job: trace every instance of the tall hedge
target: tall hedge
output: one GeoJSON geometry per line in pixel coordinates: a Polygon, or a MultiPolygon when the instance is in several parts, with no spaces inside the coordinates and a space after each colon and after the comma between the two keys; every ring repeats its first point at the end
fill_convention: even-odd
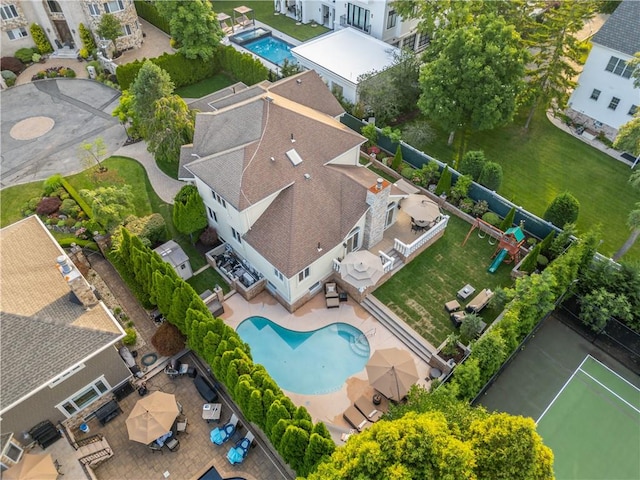
{"type": "Polygon", "coordinates": [[[45,54],[52,53],[53,49],[44,31],[40,25],[35,23],[30,26],[30,32],[36,46],[41,54],[45,54]]]}
{"type": "Polygon", "coordinates": [[[252,85],[268,79],[269,71],[261,62],[255,59],[249,53],[242,53],[229,46],[224,46],[220,45],[216,54],[222,70],[227,72],[240,81],[248,85],[252,85]]]}
{"type": "Polygon", "coordinates": [[[97,48],[93,34],[89,28],[85,27],[86,26],[80,22],[79,27],[79,36],[80,36],[83,48],[86,49],[89,54],[92,54],[97,48]]]}
{"type": "Polygon", "coordinates": [[[134,3],[138,16],[155,26],[169,35],[170,35],[170,31],[169,20],[160,15],[153,3],[143,0],[135,0],[134,3]]]}

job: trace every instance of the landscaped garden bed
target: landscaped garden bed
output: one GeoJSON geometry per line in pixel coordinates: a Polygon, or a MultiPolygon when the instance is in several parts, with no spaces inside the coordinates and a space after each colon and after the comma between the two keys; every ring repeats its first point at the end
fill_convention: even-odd
{"type": "Polygon", "coordinates": [[[67,67],[58,66],[54,67],[51,67],[44,70],[38,72],[32,76],[32,81],[40,80],[50,78],[75,78],[76,74],[74,70],[67,67]]]}

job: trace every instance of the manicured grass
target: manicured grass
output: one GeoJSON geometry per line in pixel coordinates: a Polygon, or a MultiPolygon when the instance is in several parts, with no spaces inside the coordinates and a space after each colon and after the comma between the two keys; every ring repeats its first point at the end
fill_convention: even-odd
{"type": "MultiPolygon", "coordinates": [[[[188,235],[182,235],[178,234],[181,236],[176,237],[174,236],[173,238],[182,248],[189,258],[192,270],[196,271],[201,268],[207,264],[205,257],[200,253],[192,243],[188,235]]],[[[198,238],[194,233],[194,239],[198,238]]]]}
{"type": "Polygon", "coordinates": [[[208,289],[212,291],[216,284],[220,286],[225,294],[229,292],[230,288],[228,284],[214,268],[208,268],[197,275],[192,277],[187,281],[194,289],[198,294],[200,294],[208,289]]]}
{"type": "Polygon", "coordinates": [[[21,211],[24,204],[34,197],[40,197],[44,194],[42,181],[35,182],[8,187],[0,190],[0,227],[4,227],[20,220],[23,218],[21,211]]]}
{"type": "MultiPolygon", "coordinates": [[[[555,127],[547,120],[544,110],[539,110],[528,131],[524,131],[525,113],[517,118],[512,125],[503,128],[471,134],[467,139],[466,150],[484,150],[487,159],[502,164],[504,175],[503,183],[498,193],[542,218],[547,207],[558,194],[568,190],[580,201],[580,212],[577,223],[579,232],[584,232],[597,225],[601,225],[603,242],[599,249],[602,254],[611,255],[623,244],[630,232],[626,224],[628,214],[640,199],[640,192],[631,189],[628,182],[631,172],[629,167],[555,127]]],[[[452,148],[446,145],[447,133],[439,131],[436,140],[428,145],[416,147],[441,161],[452,163],[459,146],[459,137],[452,148]]],[[[640,242],[636,244],[622,259],[627,261],[640,260],[640,242]]]]}
{"type": "Polygon", "coordinates": [[[233,18],[233,9],[243,5],[253,9],[255,11],[249,14],[249,18],[253,18],[255,12],[255,19],[260,21],[281,32],[303,42],[329,31],[329,29],[319,25],[312,27],[311,24],[305,24],[297,25],[295,20],[284,15],[274,15],[274,4],[272,1],[256,0],[220,1],[218,0],[213,2],[213,7],[216,13],[224,12],[233,18]]]}
{"type": "MultiPolygon", "coordinates": [[[[455,216],[451,216],[444,236],[410,263],[406,265],[372,294],[436,347],[438,347],[454,329],[448,314],[444,309],[445,303],[456,298],[456,294],[467,282],[476,288],[476,293],[470,296],[469,301],[482,289],[489,288],[494,291],[498,288],[511,285],[510,271],[513,265],[502,264],[494,275],[486,272],[491,262],[491,257],[497,245],[489,245],[488,238],[480,239],[474,231],[463,248],[461,245],[470,228],[469,224],[455,216]]],[[[499,306],[490,304],[480,313],[487,325],[495,319],[500,311],[499,306]]]]}
{"type": "Polygon", "coordinates": [[[176,89],[175,93],[184,98],[199,98],[222,89],[237,82],[234,79],[224,74],[218,74],[214,76],[201,81],[195,84],[176,89]]]}

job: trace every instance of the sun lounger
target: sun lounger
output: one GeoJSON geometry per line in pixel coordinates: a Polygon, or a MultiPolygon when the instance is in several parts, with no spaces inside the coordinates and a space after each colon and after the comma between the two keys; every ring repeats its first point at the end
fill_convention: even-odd
{"type": "Polygon", "coordinates": [[[254,438],[253,434],[248,431],[244,438],[240,439],[236,444],[236,445],[229,450],[227,456],[228,461],[233,465],[238,464],[243,462],[247,455],[250,447],[253,442],[254,438]]]}
{"type": "Polygon", "coordinates": [[[340,306],[340,300],[336,282],[330,282],[325,284],[324,288],[325,294],[326,304],[327,308],[336,308],[340,306]]]}
{"type": "Polygon", "coordinates": [[[343,418],[353,427],[360,432],[372,425],[372,424],[356,407],[352,405],[343,413],[343,418]]]}
{"type": "Polygon", "coordinates": [[[378,410],[376,405],[374,405],[370,398],[369,398],[362,394],[355,403],[356,408],[371,422],[376,422],[382,417],[383,413],[382,411],[378,410]]]}
{"type": "Polygon", "coordinates": [[[212,430],[210,434],[210,440],[217,445],[221,445],[231,438],[231,436],[235,433],[238,421],[238,417],[233,413],[228,423],[221,427],[217,427],[212,430]]]}
{"type": "Polygon", "coordinates": [[[451,319],[455,327],[458,328],[460,327],[463,321],[466,316],[467,315],[465,311],[456,311],[458,312],[453,312],[450,316],[451,319]]]}
{"type": "Polygon", "coordinates": [[[470,301],[466,308],[467,311],[477,313],[481,311],[489,302],[494,295],[494,293],[489,289],[484,289],[470,301]]]}

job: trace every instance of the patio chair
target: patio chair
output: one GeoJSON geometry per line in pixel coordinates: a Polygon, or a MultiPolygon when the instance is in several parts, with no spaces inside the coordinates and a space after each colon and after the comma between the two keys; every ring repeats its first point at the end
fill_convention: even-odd
{"type": "Polygon", "coordinates": [[[251,432],[247,432],[245,436],[236,443],[236,445],[229,450],[227,456],[228,461],[233,465],[242,463],[246,457],[251,446],[254,440],[254,436],[251,432]]]}
{"type": "Polygon", "coordinates": [[[188,422],[187,417],[182,416],[184,417],[179,417],[176,423],[176,434],[182,434],[180,433],[188,434],[187,430],[188,422]]]}
{"type": "Polygon", "coordinates": [[[165,444],[170,451],[174,452],[178,450],[180,446],[180,441],[173,437],[171,438],[165,442],[165,444]]]}
{"type": "Polygon", "coordinates": [[[326,304],[327,308],[338,308],[340,305],[339,292],[338,294],[337,284],[334,282],[329,282],[324,284],[325,296],[326,304]]]}
{"type": "Polygon", "coordinates": [[[351,405],[343,414],[343,418],[354,428],[360,432],[372,425],[372,424],[355,406],[351,405]]]}
{"type": "Polygon", "coordinates": [[[149,444],[148,443],[148,448],[154,453],[158,451],[162,454],[163,454],[163,448],[154,441],[149,444]]]}
{"type": "Polygon", "coordinates": [[[210,434],[210,438],[211,442],[217,445],[221,445],[230,439],[235,432],[237,427],[238,421],[238,417],[233,413],[228,423],[221,427],[222,428],[217,427],[212,430],[210,434]]]}
{"type": "Polygon", "coordinates": [[[470,301],[466,308],[467,312],[479,313],[482,309],[486,307],[489,302],[494,295],[494,293],[489,289],[484,289],[470,301]]]}
{"type": "Polygon", "coordinates": [[[459,328],[467,315],[465,311],[458,311],[451,313],[450,317],[453,323],[456,328],[459,328]]]}
{"type": "Polygon", "coordinates": [[[382,417],[383,413],[382,411],[378,410],[378,406],[374,405],[370,398],[363,395],[355,401],[355,406],[369,421],[374,422],[378,421],[382,417]]]}

